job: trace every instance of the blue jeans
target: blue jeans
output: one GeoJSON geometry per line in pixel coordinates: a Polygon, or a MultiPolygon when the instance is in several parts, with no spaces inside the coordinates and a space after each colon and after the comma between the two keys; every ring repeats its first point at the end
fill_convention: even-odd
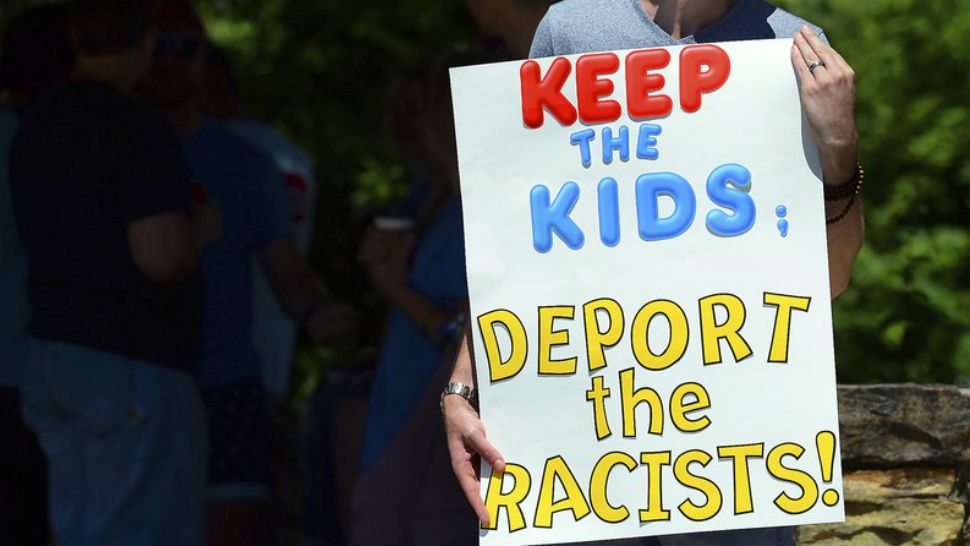
{"type": "Polygon", "coordinates": [[[59,546],[199,546],[203,541],[206,440],[204,415],[195,382],[189,375],[118,355],[65,343],[35,339],[28,341],[28,363],[22,388],[24,418],[37,434],[49,464],[50,482],[49,512],[52,529],[59,546]]]}

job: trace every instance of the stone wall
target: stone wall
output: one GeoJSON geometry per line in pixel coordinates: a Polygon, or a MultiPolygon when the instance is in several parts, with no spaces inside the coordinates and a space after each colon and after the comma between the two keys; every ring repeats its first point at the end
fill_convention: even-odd
{"type": "Polygon", "coordinates": [[[842,524],[807,526],[798,530],[798,544],[869,546],[898,545],[927,546],[970,546],[970,526],[967,522],[970,472],[970,389],[942,386],[897,384],[899,385],[839,386],[840,427],[846,506],[846,522],[842,524]]]}

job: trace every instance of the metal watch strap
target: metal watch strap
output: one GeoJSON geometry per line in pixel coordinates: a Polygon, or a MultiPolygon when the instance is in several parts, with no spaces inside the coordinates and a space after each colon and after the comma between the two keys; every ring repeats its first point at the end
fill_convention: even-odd
{"type": "Polygon", "coordinates": [[[474,387],[460,383],[452,382],[447,385],[441,393],[439,402],[442,407],[446,396],[453,395],[459,396],[467,400],[472,406],[472,407],[477,409],[477,393],[474,387]]]}

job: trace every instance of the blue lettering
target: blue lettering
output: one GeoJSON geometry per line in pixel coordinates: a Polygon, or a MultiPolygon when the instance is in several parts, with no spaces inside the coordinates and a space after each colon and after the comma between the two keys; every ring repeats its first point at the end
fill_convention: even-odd
{"type": "Polygon", "coordinates": [[[614,139],[611,127],[604,127],[602,131],[602,156],[604,164],[610,164],[613,159],[613,154],[614,150],[619,150],[620,158],[624,162],[629,160],[629,129],[625,126],[620,126],[618,130],[620,135],[614,139]]]}
{"type": "Polygon", "coordinates": [[[600,181],[598,188],[598,201],[600,232],[600,236],[601,240],[606,246],[611,247],[615,246],[620,241],[620,225],[618,191],[618,185],[615,179],[607,177],[600,181]]]}
{"type": "Polygon", "coordinates": [[[733,214],[728,214],[721,210],[712,210],[707,213],[706,224],[709,231],[717,236],[728,237],[737,236],[747,232],[753,227],[756,217],[756,209],[754,201],[749,194],[751,187],[751,172],[746,168],[737,164],[725,164],[715,169],[708,178],[706,186],[709,198],[715,203],[733,212],[733,214]]]}
{"type": "Polygon", "coordinates": [[[535,249],[542,253],[548,252],[552,247],[552,235],[554,231],[568,247],[574,250],[581,248],[584,242],[584,236],[582,231],[569,215],[578,201],[580,194],[579,185],[574,182],[567,182],[560,190],[554,201],[550,205],[550,195],[549,188],[543,185],[537,185],[531,191],[530,196],[532,217],[533,239],[535,249]]]}
{"type": "Polygon", "coordinates": [[[641,175],[636,182],[636,199],[639,235],[644,241],[652,241],[669,239],[684,233],[691,225],[694,219],[696,208],[696,198],[688,181],[675,173],[651,173],[641,175]],[[658,201],[661,196],[667,196],[673,199],[675,208],[673,213],[665,218],[660,218],[659,205],[658,201]]]}
{"type": "Polygon", "coordinates": [[[640,125],[639,132],[637,150],[637,157],[640,159],[655,160],[659,158],[659,152],[656,147],[658,142],[656,137],[662,133],[661,126],[654,124],[645,123],[640,125]]]}
{"type": "Polygon", "coordinates": [[[580,148],[581,159],[583,167],[589,167],[591,163],[591,158],[590,143],[595,137],[595,133],[593,129],[587,129],[572,134],[570,137],[570,141],[572,145],[578,145],[580,148]]]}

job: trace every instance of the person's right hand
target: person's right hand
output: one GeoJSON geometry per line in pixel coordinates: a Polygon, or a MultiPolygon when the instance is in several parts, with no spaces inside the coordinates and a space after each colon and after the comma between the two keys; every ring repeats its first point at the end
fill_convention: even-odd
{"type": "Polygon", "coordinates": [[[499,451],[489,443],[485,436],[485,430],[477,412],[466,399],[456,395],[449,395],[444,398],[442,406],[448,446],[454,473],[468,501],[483,524],[489,525],[489,516],[481,496],[478,462],[482,459],[491,466],[494,472],[504,472],[505,463],[499,451]]]}

